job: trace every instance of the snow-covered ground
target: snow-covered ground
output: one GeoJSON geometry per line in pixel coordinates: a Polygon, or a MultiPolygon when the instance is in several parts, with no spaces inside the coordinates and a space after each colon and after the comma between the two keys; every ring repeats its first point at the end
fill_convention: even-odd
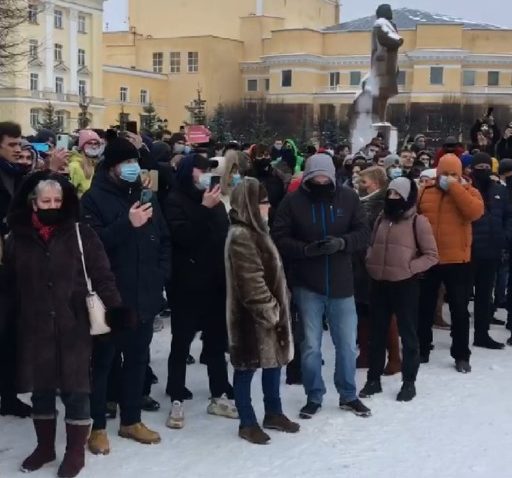
{"type": "MultiPolygon", "coordinates": [[[[396,403],[395,398],[400,386],[400,376],[383,379],[384,393],[366,402],[373,410],[372,418],[363,419],[337,409],[337,396],[332,383],[333,367],[333,353],[331,341],[326,334],[324,347],[326,364],[324,370],[328,391],[321,413],[313,420],[301,421],[302,431],[294,436],[271,433],[272,441],[269,446],[260,447],[246,443],[237,437],[237,422],[205,414],[208,396],[206,368],[198,364],[188,367],[188,386],[195,393],[194,401],[186,403],[186,428],[180,431],[168,430],[164,425],[170,404],[164,393],[167,354],[169,350],[169,328],[154,337],[152,363],[161,383],[153,388],[153,397],[162,402],[161,412],[145,413],[142,420],[162,434],[162,444],[155,446],[144,446],[117,437],[117,422],[109,422],[112,453],[106,457],[94,457],[87,453],[85,470],[79,475],[84,478],[156,478],[169,477],[192,478],[260,478],[265,477],[378,478],[507,478],[511,477],[512,423],[512,346],[503,351],[473,350],[472,362],[473,372],[465,376],[455,372],[449,353],[450,334],[445,331],[435,331],[436,348],[431,357],[431,363],[421,367],[417,385],[418,396],[411,404],[396,403]]],[[[33,450],[35,439],[30,420],[0,418],[0,478],[23,476],[17,470],[23,458],[33,450]]],[[[303,387],[282,385],[282,392],[285,412],[292,418],[296,418],[299,409],[304,403],[303,387]]],[[[263,416],[261,387],[256,376],[253,386],[255,407],[259,416],[263,416]]],[[[42,478],[56,476],[58,461],[33,474],[42,478]]],[[[64,447],[64,425],[59,422],[58,457],[62,458],[64,447]]],[[[503,327],[493,327],[492,336],[503,341],[509,336],[503,327]]],[[[200,342],[195,341],[192,355],[199,358],[200,342]]],[[[358,387],[363,385],[366,373],[358,371],[358,387]]]]}

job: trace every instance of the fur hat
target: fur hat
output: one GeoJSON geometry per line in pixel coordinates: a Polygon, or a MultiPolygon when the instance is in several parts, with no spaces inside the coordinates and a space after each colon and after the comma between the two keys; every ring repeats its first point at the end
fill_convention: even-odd
{"type": "Polygon", "coordinates": [[[103,164],[105,168],[110,169],[125,161],[132,159],[139,159],[139,153],[135,146],[131,142],[124,138],[118,137],[107,145],[104,152],[104,159],[103,164]]]}

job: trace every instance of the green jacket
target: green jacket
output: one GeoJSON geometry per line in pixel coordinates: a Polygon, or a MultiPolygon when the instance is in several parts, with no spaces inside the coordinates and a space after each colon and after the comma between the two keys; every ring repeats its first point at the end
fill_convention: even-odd
{"type": "Polygon", "coordinates": [[[304,159],[302,155],[300,153],[295,143],[292,139],[286,139],[285,142],[291,145],[296,159],[296,164],[294,173],[297,174],[301,173],[303,169],[304,159]]]}

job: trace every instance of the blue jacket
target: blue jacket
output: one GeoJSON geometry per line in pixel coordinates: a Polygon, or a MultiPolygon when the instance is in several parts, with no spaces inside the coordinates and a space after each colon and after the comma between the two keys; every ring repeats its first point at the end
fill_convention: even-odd
{"type": "Polygon", "coordinates": [[[475,259],[499,259],[503,250],[508,249],[512,238],[512,209],[507,188],[499,184],[492,184],[486,194],[480,191],[484,200],[485,210],[484,215],[478,220],[473,223],[473,228],[472,257],[475,259]]]}

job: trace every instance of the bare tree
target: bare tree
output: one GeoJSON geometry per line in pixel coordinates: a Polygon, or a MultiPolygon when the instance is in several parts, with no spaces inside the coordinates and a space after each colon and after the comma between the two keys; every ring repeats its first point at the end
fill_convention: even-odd
{"type": "Polygon", "coordinates": [[[13,74],[17,68],[17,63],[28,56],[27,46],[19,28],[23,23],[27,22],[28,16],[28,4],[26,0],[0,0],[0,75],[13,74]]]}

